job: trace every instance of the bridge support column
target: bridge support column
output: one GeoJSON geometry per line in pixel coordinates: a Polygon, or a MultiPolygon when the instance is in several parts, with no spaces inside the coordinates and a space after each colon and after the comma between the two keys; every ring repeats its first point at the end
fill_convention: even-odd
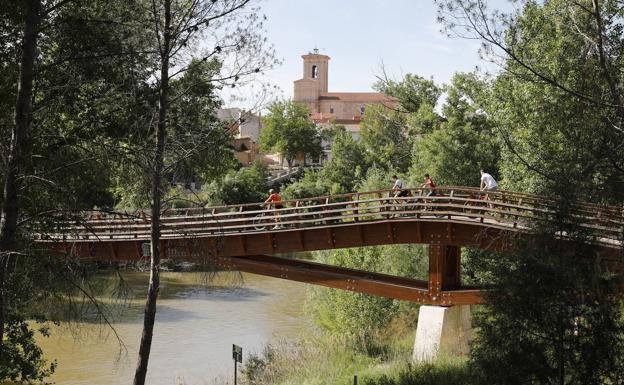
{"type": "Polygon", "coordinates": [[[468,353],[469,349],[469,343],[471,339],[471,320],[470,305],[459,305],[447,307],[426,305],[420,307],[413,353],[413,360],[419,362],[427,362],[432,361],[439,356],[460,356],[468,353]]]}
{"type": "Polygon", "coordinates": [[[430,303],[443,306],[425,305],[420,307],[413,353],[413,359],[420,362],[433,360],[439,355],[461,355],[468,352],[468,345],[471,335],[471,317],[469,305],[448,306],[453,304],[443,294],[443,290],[450,290],[459,288],[461,284],[460,279],[460,261],[461,257],[459,247],[440,243],[431,243],[429,247],[429,283],[428,287],[430,303]]]}

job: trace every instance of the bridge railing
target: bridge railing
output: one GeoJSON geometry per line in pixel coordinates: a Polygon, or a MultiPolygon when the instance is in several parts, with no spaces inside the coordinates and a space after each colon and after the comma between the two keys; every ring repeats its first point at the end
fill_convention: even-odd
{"type": "MultiPolygon", "coordinates": [[[[411,196],[393,198],[390,189],[283,201],[283,209],[263,208],[259,203],[184,209],[168,209],[163,212],[161,229],[163,237],[188,237],[314,227],[346,225],[355,223],[388,220],[419,220],[481,223],[485,226],[504,229],[528,230],[530,222],[542,217],[552,215],[554,202],[534,195],[503,191],[486,193],[473,188],[449,186],[436,188],[436,196],[427,197],[427,189],[410,189],[411,196]]],[[[61,225],[57,234],[49,234],[40,238],[72,240],[123,239],[148,239],[150,231],[150,217],[144,210],[130,213],[115,213],[87,212],[82,223],[66,223],[61,225]]],[[[600,242],[621,242],[624,225],[624,220],[621,209],[588,204],[580,204],[573,207],[573,218],[600,242]]]]}

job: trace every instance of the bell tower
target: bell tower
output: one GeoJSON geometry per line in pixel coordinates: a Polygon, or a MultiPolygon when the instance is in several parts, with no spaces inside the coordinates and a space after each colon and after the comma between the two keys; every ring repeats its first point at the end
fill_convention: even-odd
{"type": "Polygon", "coordinates": [[[301,55],[304,61],[303,66],[303,78],[315,80],[320,93],[324,93],[328,92],[328,64],[330,57],[325,55],[319,54],[318,49],[314,49],[313,52],[306,55],[301,55]]]}
{"type": "Polygon", "coordinates": [[[318,49],[315,49],[311,52],[302,56],[303,60],[303,78],[294,82],[294,100],[302,102],[316,103],[321,93],[328,93],[328,64],[330,57],[319,53],[318,49]]]}

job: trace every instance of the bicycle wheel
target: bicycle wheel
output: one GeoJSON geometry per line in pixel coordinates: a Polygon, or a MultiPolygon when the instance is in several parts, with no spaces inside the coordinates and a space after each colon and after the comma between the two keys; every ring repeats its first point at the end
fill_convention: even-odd
{"type": "Polygon", "coordinates": [[[262,231],[267,229],[268,225],[266,222],[266,218],[265,220],[266,215],[265,213],[261,213],[261,214],[256,215],[253,220],[253,225],[255,230],[262,231]]]}

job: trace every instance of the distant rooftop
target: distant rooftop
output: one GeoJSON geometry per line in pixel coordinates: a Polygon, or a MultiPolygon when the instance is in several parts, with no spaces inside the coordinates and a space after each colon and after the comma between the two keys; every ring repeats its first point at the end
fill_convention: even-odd
{"type": "Polygon", "coordinates": [[[362,102],[364,103],[369,102],[394,102],[397,100],[395,98],[382,93],[374,92],[330,92],[326,93],[321,93],[318,100],[335,100],[339,101],[362,102]]]}

